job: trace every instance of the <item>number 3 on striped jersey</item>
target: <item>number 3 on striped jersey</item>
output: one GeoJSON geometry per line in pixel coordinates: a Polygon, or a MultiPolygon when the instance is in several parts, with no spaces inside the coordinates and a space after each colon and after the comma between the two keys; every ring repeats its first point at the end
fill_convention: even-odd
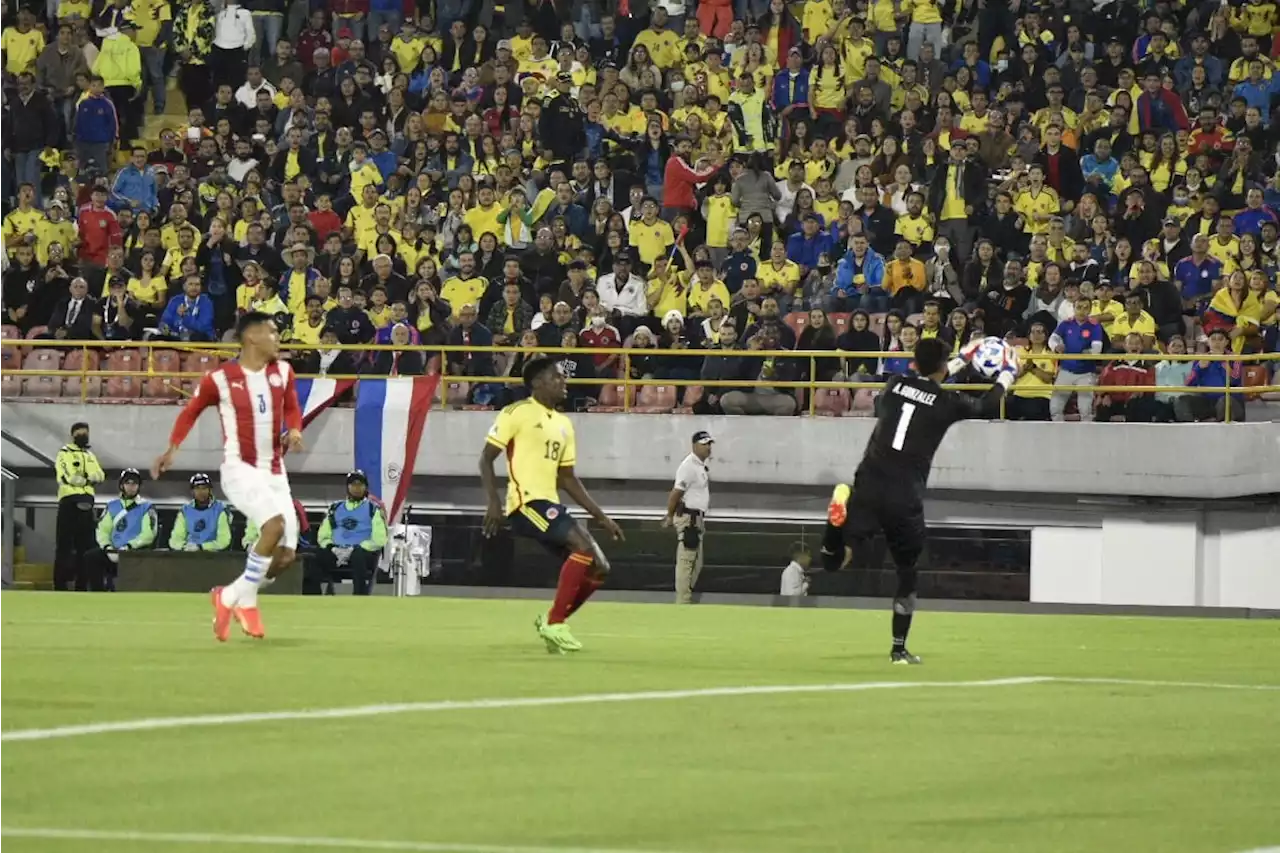
{"type": "Polygon", "coordinates": [[[911,420],[917,407],[912,403],[904,402],[901,407],[899,418],[892,442],[892,448],[899,451],[903,450],[907,432],[911,420]]]}
{"type": "Polygon", "coordinates": [[[267,402],[264,394],[258,394],[258,409],[259,413],[267,413],[267,402]]]}

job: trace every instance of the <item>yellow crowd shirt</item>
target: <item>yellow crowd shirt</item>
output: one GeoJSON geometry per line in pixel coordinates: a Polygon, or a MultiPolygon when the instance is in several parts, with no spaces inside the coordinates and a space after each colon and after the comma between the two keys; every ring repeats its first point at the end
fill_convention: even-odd
{"type": "Polygon", "coordinates": [[[726,248],[729,244],[730,233],[737,211],[729,194],[711,196],[706,199],[707,217],[707,224],[706,245],[718,248],[726,248]]]}
{"type": "Polygon", "coordinates": [[[767,294],[776,292],[784,294],[792,294],[798,289],[800,282],[800,266],[791,260],[786,260],[779,269],[770,259],[759,265],[757,271],[757,279],[763,292],[767,294]]]}
{"type": "Polygon", "coordinates": [[[658,218],[653,224],[647,224],[643,220],[632,223],[629,227],[629,237],[631,245],[635,248],[641,261],[651,266],[655,260],[666,255],[670,247],[674,245],[675,237],[670,224],[658,218]]]}
{"type": "Polygon", "coordinates": [[[1033,193],[1029,190],[1020,193],[1015,200],[1014,208],[1016,212],[1024,218],[1024,233],[1035,235],[1047,233],[1049,228],[1049,221],[1036,222],[1035,214],[1057,215],[1060,210],[1060,202],[1056,191],[1047,186],[1040,189],[1039,193],[1033,193]]]}
{"type": "MultiPolygon", "coordinates": [[[[1015,396],[1031,399],[1046,399],[1052,396],[1053,380],[1046,381],[1035,375],[1029,370],[1017,379],[1012,390],[1015,396]]],[[[1017,351],[1021,363],[1048,372],[1052,377],[1057,375],[1057,362],[1051,358],[1039,357],[1027,347],[1018,347],[1017,351]]],[[[1047,348],[1041,351],[1041,355],[1048,352],[1047,348]]]]}
{"type": "Polygon", "coordinates": [[[8,27],[0,35],[0,41],[5,57],[5,72],[16,75],[28,70],[34,72],[34,65],[45,46],[44,35],[38,30],[34,28],[24,34],[15,27],[8,27]]]}

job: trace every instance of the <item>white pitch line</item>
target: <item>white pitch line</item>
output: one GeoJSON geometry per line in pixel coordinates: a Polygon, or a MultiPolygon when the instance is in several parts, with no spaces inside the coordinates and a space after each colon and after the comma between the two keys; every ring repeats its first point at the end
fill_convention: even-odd
{"type": "Polygon", "coordinates": [[[410,713],[521,708],[709,698],[716,697],[842,692],[920,688],[974,688],[1023,685],[1053,681],[1048,677],[1020,677],[988,680],[954,682],[938,681],[868,682],[837,684],[750,686],[539,697],[457,700],[371,705],[321,709],[152,718],[74,725],[42,729],[11,730],[0,733],[0,742],[39,741],[80,736],[194,727],[214,727],[258,722],[342,719],[410,713]]]}
{"type": "Polygon", "coordinates": [[[40,729],[20,729],[0,732],[0,742],[40,741],[83,736],[194,727],[212,727],[274,721],[343,719],[413,713],[541,707],[712,698],[718,697],[826,693],[925,688],[981,688],[1051,683],[1255,691],[1280,691],[1280,685],[1184,682],[1128,679],[1028,676],[972,681],[919,681],[750,686],[539,697],[451,700],[342,707],[337,708],[152,718],[72,725],[40,729]]]}
{"type": "Polygon", "coordinates": [[[489,845],[483,844],[350,839],[344,838],[222,834],[206,833],[158,833],[146,832],[4,827],[0,829],[0,837],[76,841],[211,845],[218,846],[254,846],[275,848],[294,847],[380,851],[408,851],[412,853],[661,853],[657,851],[623,850],[599,848],[489,845]]]}

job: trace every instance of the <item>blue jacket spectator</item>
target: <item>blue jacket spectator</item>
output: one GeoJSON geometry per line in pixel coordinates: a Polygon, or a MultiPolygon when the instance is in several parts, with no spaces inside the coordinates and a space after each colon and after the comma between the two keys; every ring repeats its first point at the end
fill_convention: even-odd
{"type": "Polygon", "coordinates": [[[1253,208],[1247,207],[1233,218],[1235,233],[1238,235],[1251,234],[1256,236],[1260,235],[1262,224],[1266,222],[1277,223],[1277,217],[1273,212],[1265,207],[1253,208]]]}
{"type": "Polygon", "coordinates": [[[1176,87],[1180,90],[1186,90],[1192,87],[1192,70],[1197,64],[1202,65],[1205,69],[1207,84],[1216,88],[1221,87],[1224,80],[1224,74],[1222,62],[1216,57],[1207,53],[1202,57],[1197,58],[1194,53],[1194,43],[1204,37],[1198,35],[1193,41],[1193,48],[1192,52],[1180,59],[1174,66],[1174,75],[1176,87]]]}
{"type": "Polygon", "coordinates": [[[721,265],[720,272],[727,289],[731,295],[736,294],[741,288],[745,280],[756,276],[758,265],[757,261],[749,250],[730,252],[721,265]]]}
{"type": "MultiPolygon", "coordinates": [[[[1079,308],[1077,316],[1061,322],[1055,330],[1050,340],[1051,346],[1056,350],[1061,344],[1063,354],[1101,354],[1107,335],[1100,324],[1088,319],[1079,319],[1079,308]]],[[[1100,365],[1098,361],[1065,359],[1060,362],[1060,370],[1078,374],[1091,374],[1097,371],[1100,365]]]]}
{"type": "MultiPolygon", "coordinates": [[[[882,290],[885,268],[883,257],[868,246],[860,258],[853,249],[849,250],[837,265],[836,276],[831,292],[832,297],[852,297],[865,292],[882,290]]],[[[860,236],[853,238],[857,243],[865,245],[865,237],[860,236]]]]}
{"type": "Polygon", "coordinates": [[[1270,103],[1273,94],[1279,91],[1277,75],[1273,74],[1270,79],[1246,79],[1235,86],[1232,95],[1245,99],[1247,106],[1256,108],[1260,111],[1263,126],[1268,127],[1270,118],[1270,103]]]}
{"type": "Polygon", "coordinates": [[[1115,157],[1109,155],[1105,160],[1101,160],[1093,153],[1088,153],[1080,159],[1080,168],[1082,176],[1086,182],[1086,191],[1091,190],[1093,185],[1088,180],[1092,174],[1098,174],[1101,180],[1101,185],[1106,191],[1108,195],[1114,195],[1113,187],[1115,179],[1118,173],[1119,163],[1115,157]]]}
{"type": "Polygon", "coordinates": [[[397,170],[399,166],[399,160],[394,151],[388,149],[377,153],[370,151],[369,158],[379,170],[382,176],[384,181],[388,180],[397,170]]]}
{"type": "MultiPolygon", "coordinates": [[[[803,106],[809,103],[809,70],[801,67],[797,69],[785,68],[774,77],[772,88],[772,106],[776,111],[780,111],[790,106],[803,106]]],[[[792,58],[799,59],[799,53],[792,53],[788,58],[789,65],[792,58]]]]}
{"type": "Polygon", "coordinates": [[[549,226],[558,217],[564,217],[569,233],[580,238],[586,235],[588,223],[588,215],[586,209],[575,203],[564,204],[557,200],[549,206],[540,223],[549,226]]]}
{"type": "Polygon", "coordinates": [[[145,150],[133,151],[131,162],[119,171],[111,191],[109,205],[113,210],[132,209],[136,211],[143,210],[153,214],[158,208],[158,187],[154,169],[147,164],[145,150]]]}
{"type": "MultiPolygon", "coordinates": [[[[1212,292],[1214,282],[1223,276],[1223,265],[1207,253],[1197,261],[1195,253],[1196,241],[1193,241],[1193,253],[1176,264],[1173,271],[1173,276],[1178,283],[1183,300],[1195,301],[1208,298],[1212,292]]],[[[1201,244],[1207,248],[1207,240],[1201,244]]]]}
{"type": "Polygon", "coordinates": [[[105,94],[90,94],[81,101],[77,108],[74,129],[75,141],[80,144],[99,145],[114,142],[118,134],[118,118],[114,105],[105,94]]]}
{"type": "MultiPolygon", "coordinates": [[[[1240,387],[1242,380],[1242,369],[1240,362],[1210,361],[1206,362],[1193,362],[1186,384],[1193,387],[1214,388],[1240,387]]],[[[1225,394],[1206,394],[1196,394],[1209,402],[1218,402],[1225,394]]]]}
{"type": "Polygon", "coordinates": [[[953,62],[950,67],[950,71],[953,73],[962,67],[968,65],[971,74],[981,88],[986,89],[990,87],[991,72],[989,63],[983,60],[977,59],[971,62],[963,58],[953,62]]]}
{"type": "Polygon", "coordinates": [[[214,307],[211,299],[202,293],[202,286],[199,280],[193,277],[184,286],[184,293],[173,297],[169,302],[160,319],[159,328],[161,335],[187,341],[214,341],[216,336],[215,327],[214,307]]]}
{"type": "Polygon", "coordinates": [[[816,216],[810,215],[805,218],[802,231],[791,235],[788,239],[786,245],[787,258],[803,267],[806,272],[818,265],[819,254],[831,254],[833,244],[829,233],[822,230],[816,216]]]}

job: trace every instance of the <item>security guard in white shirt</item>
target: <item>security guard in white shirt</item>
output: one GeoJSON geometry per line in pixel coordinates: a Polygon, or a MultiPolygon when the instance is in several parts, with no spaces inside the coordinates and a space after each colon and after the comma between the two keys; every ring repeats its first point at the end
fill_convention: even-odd
{"type": "Polygon", "coordinates": [[[705,516],[710,507],[709,472],[706,461],[710,457],[714,440],[708,431],[699,431],[693,434],[691,452],[678,466],[674,485],[669,495],[666,514],[662,527],[674,526],[678,536],[675,578],[676,603],[691,604],[693,590],[703,565],[703,536],[705,532],[705,516]]]}

